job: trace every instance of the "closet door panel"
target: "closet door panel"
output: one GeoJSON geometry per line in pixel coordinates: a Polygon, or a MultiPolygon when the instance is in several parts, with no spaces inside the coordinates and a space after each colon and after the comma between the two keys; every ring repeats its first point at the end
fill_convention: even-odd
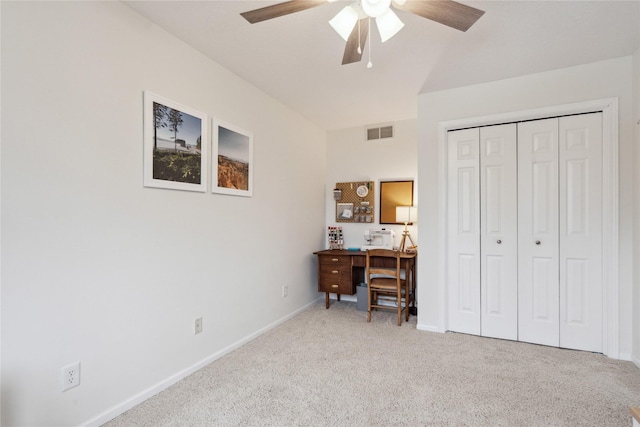
{"type": "Polygon", "coordinates": [[[559,303],[558,194],[558,119],[547,119],[521,123],[518,126],[518,339],[522,341],[553,346],[559,346],[559,303]]]}
{"type": "Polygon", "coordinates": [[[479,160],[479,133],[478,128],[449,132],[448,137],[448,258],[448,326],[448,330],[479,335],[480,331],[480,269],[479,160]]]}
{"type": "Polygon", "coordinates": [[[602,254],[602,113],[592,113],[583,115],[564,117],[559,120],[560,225],[560,347],[598,352],[602,352],[602,315],[603,311],[602,254]]]}
{"type": "Polygon", "coordinates": [[[480,303],[481,309],[481,335],[499,338],[517,340],[517,176],[516,159],[517,153],[515,124],[480,127],[480,241],[481,263],[480,267],[481,281],[480,303]]]}
{"type": "Polygon", "coordinates": [[[548,257],[533,257],[531,260],[531,276],[528,281],[533,284],[531,291],[533,296],[529,302],[531,305],[530,310],[532,315],[531,317],[535,322],[546,324],[552,327],[557,324],[557,294],[558,280],[556,274],[558,270],[557,265],[557,259],[548,257]]]}

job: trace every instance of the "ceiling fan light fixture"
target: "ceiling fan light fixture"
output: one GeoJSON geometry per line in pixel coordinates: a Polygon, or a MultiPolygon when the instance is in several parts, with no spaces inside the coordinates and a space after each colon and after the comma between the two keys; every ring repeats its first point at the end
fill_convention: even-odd
{"type": "Polygon", "coordinates": [[[329,22],[333,29],[346,41],[347,41],[356,24],[358,20],[358,12],[351,6],[346,6],[333,18],[329,22]]]}
{"type": "Polygon", "coordinates": [[[404,26],[404,24],[391,9],[388,9],[386,13],[376,18],[376,22],[377,26],[382,42],[385,42],[399,32],[404,26]]]}
{"type": "Polygon", "coordinates": [[[391,4],[391,0],[361,0],[361,5],[364,12],[370,17],[376,18],[384,14],[389,9],[391,4]]]}

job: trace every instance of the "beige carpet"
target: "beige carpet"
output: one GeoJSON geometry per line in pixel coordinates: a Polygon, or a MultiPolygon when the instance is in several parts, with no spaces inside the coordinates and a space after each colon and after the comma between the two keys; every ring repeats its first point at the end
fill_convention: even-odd
{"type": "Polygon", "coordinates": [[[415,330],[416,317],[399,327],[395,325],[395,313],[384,311],[374,313],[372,323],[366,323],[366,313],[357,311],[354,303],[332,301],[331,309],[325,310],[323,301],[273,330],[213,363],[110,422],[107,426],[341,426],[632,426],[628,406],[640,405],[640,370],[631,363],[612,360],[602,355],[452,333],[440,334],[415,330]]]}

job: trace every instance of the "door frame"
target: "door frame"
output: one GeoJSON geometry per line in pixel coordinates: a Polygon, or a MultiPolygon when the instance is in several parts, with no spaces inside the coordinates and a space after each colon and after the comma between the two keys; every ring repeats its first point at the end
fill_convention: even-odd
{"type": "Polygon", "coordinates": [[[603,284],[603,326],[602,330],[603,354],[615,359],[619,359],[619,279],[618,255],[619,225],[618,217],[619,209],[619,200],[618,179],[619,175],[618,154],[619,137],[618,132],[618,97],[583,102],[470,118],[438,122],[439,175],[439,207],[438,211],[439,221],[439,252],[443,255],[440,259],[438,283],[441,312],[440,324],[443,328],[440,332],[448,331],[448,227],[447,136],[447,132],[453,130],[570,115],[602,111],[603,124],[603,199],[602,208],[603,230],[602,274],[603,284]]]}

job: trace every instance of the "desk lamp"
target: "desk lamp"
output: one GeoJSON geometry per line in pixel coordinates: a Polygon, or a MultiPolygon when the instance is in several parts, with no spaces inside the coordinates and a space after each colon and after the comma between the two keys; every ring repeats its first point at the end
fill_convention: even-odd
{"type": "Polygon", "coordinates": [[[402,236],[401,243],[399,249],[402,253],[408,249],[415,248],[416,246],[412,239],[408,230],[408,225],[413,223],[417,221],[417,208],[413,206],[396,206],[396,222],[403,222],[405,227],[402,236]],[[411,243],[412,246],[406,247],[406,241],[407,237],[411,243]]]}

